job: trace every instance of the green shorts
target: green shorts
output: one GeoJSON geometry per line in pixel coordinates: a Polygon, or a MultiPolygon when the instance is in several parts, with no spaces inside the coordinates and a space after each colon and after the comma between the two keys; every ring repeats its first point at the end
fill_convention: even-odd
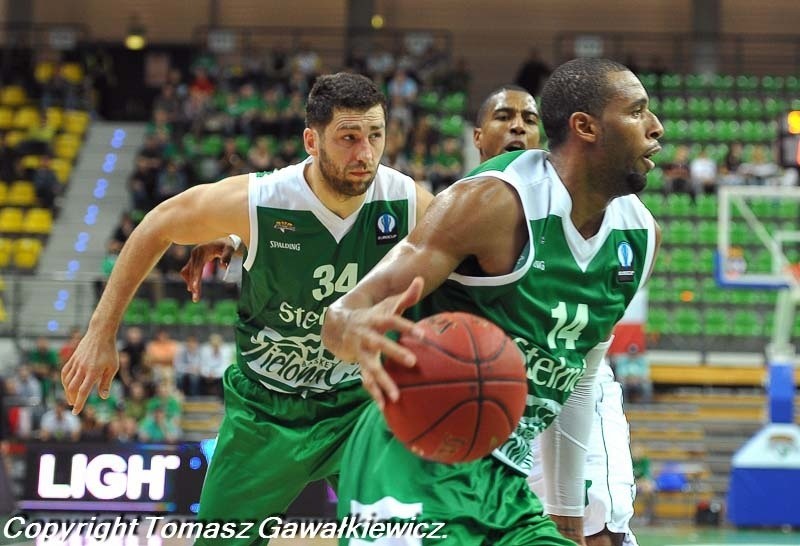
{"type": "MultiPolygon", "coordinates": [[[[367,406],[370,397],[359,384],[329,393],[303,397],[269,390],[245,376],[236,364],[226,370],[224,377],[225,415],[218,434],[218,442],[202,490],[198,518],[202,520],[251,521],[259,522],[272,515],[284,513],[295,497],[312,481],[327,479],[336,485],[345,442],[352,431],[359,416],[367,406]]],[[[237,539],[199,540],[195,544],[265,544],[255,533],[251,540],[237,539]]]]}
{"type": "Polygon", "coordinates": [[[573,542],[559,534],[554,524],[543,512],[542,504],[531,491],[524,476],[490,456],[475,462],[451,465],[426,461],[414,455],[394,438],[377,406],[371,405],[362,415],[346,446],[339,490],[338,518],[359,516],[363,519],[422,522],[418,527],[405,527],[418,537],[406,537],[404,541],[391,542],[365,536],[355,536],[341,540],[340,545],[358,546],[387,544],[453,546],[576,546],[573,542]],[[437,523],[445,524],[439,530],[437,523]]]}

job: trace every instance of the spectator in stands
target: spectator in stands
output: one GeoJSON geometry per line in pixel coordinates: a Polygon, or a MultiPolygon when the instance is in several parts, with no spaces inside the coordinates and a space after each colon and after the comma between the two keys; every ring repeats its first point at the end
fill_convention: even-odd
{"type": "Polygon", "coordinates": [[[41,336],[36,339],[34,348],[27,355],[27,362],[33,373],[40,383],[42,392],[42,399],[48,401],[55,396],[55,385],[60,385],[59,373],[60,369],[57,351],[51,348],[48,338],[41,336]]]}
{"type": "Polygon", "coordinates": [[[201,372],[201,363],[200,346],[196,336],[190,334],[180,346],[176,354],[174,364],[176,379],[176,385],[181,392],[188,396],[196,396],[200,394],[202,377],[201,372]]]}
{"type": "MultiPolygon", "coordinates": [[[[309,86],[320,72],[322,67],[321,59],[319,55],[307,42],[303,42],[299,46],[296,52],[291,59],[291,65],[292,69],[297,71],[305,79],[306,87],[309,86]]],[[[297,89],[305,95],[307,89],[297,89]]]]}
{"type": "Polygon", "coordinates": [[[740,185],[744,183],[744,178],[739,169],[743,163],[743,147],[741,142],[733,142],[730,146],[721,169],[720,185],[740,185]]]}
{"type": "Polygon", "coordinates": [[[156,189],[156,202],[160,203],[184,191],[188,186],[186,175],[175,160],[169,160],[164,168],[159,174],[157,178],[156,189]]]}
{"type": "Polygon", "coordinates": [[[181,432],[179,426],[166,418],[165,411],[163,407],[159,405],[154,408],[152,413],[145,418],[140,425],[139,430],[139,437],[141,441],[148,442],[173,442],[179,439],[181,432]]]}
{"type": "Polygon", "coordinates": [[[447,92],[467,92],[469,88],[469,84],[471,80],[471,73],[468,67],[466,58],[460,57],[452,68],[446,71],[443,82],[443,89],[447,92]]]}
{"type": "Polygon", "coordinates": [[[663,167],[663,171],[665,176],[665,191],[668,193],[686,193],[694,197],[694,190],[691,182],[689,152],[689,147],[682,145],[677,148],[674,160],[663,167]]]}
{"type": "Polygon", "coordinates": [[[781,174],[780,168],[769,156],[769,151],[767,147],[763,145],[758,145],[753,148],[752,155],[750,161],[743,163],[740,167],[739,171],[745,178],[745,183],[749,185],[754,185],[777,184],[781,174]]]}
{"type": "Polygon", "coordinates": [[[153,380],[157,385],[166,382],[172,384],[174,375],[173,364],[178,346],[177,342],[171,338],[168,329],[162,328],[157,331],[155,338],[147,343],[144,358],[144,364],[151,369],[153,380]]]}
{"type": "Polygon", "coordinates": [[[154,111],[162,111],[166,113],[168,122],[173,123],[179,120],[181,115],[181,101],[177,95],[175,88],[171,83],[168,83],[163,86],[159,95],[155,100],[153,107],[154,111]]]}
{"type": "Polygon", "coordinates": [[[205,66],[196,66],[194,69],[194,77],[189,87],[189,91],[190,93],[194,92],[203,94],[209,96],[214,95],[215,87],[209,76],[208,71],[205,66]]]}
{"type": "Polygon", "coordinates": [[[460,141],[452,137],[448,137],[443,140],[440,152],[435,154],[432,160],[432,165],[430,169],[430,178],[434,188],[434,193],[437,193],[449,186],[461,176],[463,171],[463,164],[460,147],[460,141]]]}
{"type": "Polygon", "coordinates": [[[38,155],[51,154],[52,150],[51,145],[56,133],[56,128],[48,124],[47,117],[43,111],[39,116],[39,123],[28,128],[28,132],[21,142],[17,145],[17,152],[20,156],[29,155],[38,155]]]}
{"type": "Polygon", "coordinates": [[[248,165],[237,149],[236,140],[232,137],[225,138],[223,150],[218,159],[218,164],[216,178],[220,179],[238,174],[242,174],[248,165]]]}
{"type": "Polygon", "coordinates": [[[694,195],[702,194],[711,195],[716,194],[717,182],[717,165],[716,161],[709,157],[707,150],[703,148],[694,159],[690,160],[690,177],[694,195]]]}
{"type": "Polygon", "coordinates": [[[248,162],[251,170],[255,172],[265,172],[273,170],[273,164],[272,155],[269,146],[269,142],[267,138],[262,136],[256,139],[254,144],[250,148],[248,152],[248,162]]]}
{"type": "Polygon", "coordinates": [[[615,374],[623,389],[624,400],[635,402],[641,401],[649,402],[652,394],[652,384],[650,380],[650,375],[649,364],[645,355],[641,352],[639,347],[636,343],[632,343],[628,348],[627,353],[619,356],[615,359],[615,374]]]}
{"type": "Polygon", "coordinates": [[[147,414],[151,415],[155,409],[159,408],[163,409],[168,420],[177,424],[180,420],[182,409],[182,405],[171,384],[163,382],[156,385],[156,393],[147,403],[147,414]]]}
{"type": "Polygon", "coordinates": [[[75,441],[79,440],[81,431],[81,424],[79,418],[67,410],[67,402],[60,398],[56,400],[55,407],[45,413],[42,417],[39,436],[41,440],[46,441],[52,440],[59,441],[75,441]]]}
{"type": "Polygon", "coordinates": [[[4,138],[0,138],[0,180],[5,181],[11,181],[19,178],[19,174],[17,171],[17,159],[14,150],[6,145],[4,138]]]}
{"type": "Polygon", "coordinates": [[[304,95],[297,91],[293,91],[290,95],[288,104],[281,114],[281,123],[280,136],[285,139],[290,138],[294,135],[301,134],[305,126],[305,108],[304,95]]]}
{"type": "Polygon", "coordinates": [[[42,386],[32,373],[30,367],[24,364],[16,367],[16,374],[7,380],[6,389],[9,395],[15,398],[17,402],[14,413],[15,429],[16,435],[22,438],[28,438],[33,432],[37,418],[41,415],[42,403],[42,386]]]}
{"type": "Polygon", "coordinates": [[[129,442],[138,441],[139,422],[134,419],[126,415],[126,404],[122,403],[118,406],[118,411],[114,418],[106,425],[106,437],[107,441],[116,442],[129,442]]]}
{"type": "Polygon", "coordinates": [[[61,346],[58,353],[61,367],[71,357],[83,336],[82,331],[76,327],[71,329],[68,339],[61,346]]]}
{"type": "Polygon", "coordinates": [[[206,394],[222,397],[222,377],[225,370],[233,361],[230,352],[224,345],[222,335],[214,333],[209,336],[209,341],[201,347],[201,372],[204,378],[206,394]]]}
{"type": "Polygon", "coordinates": [[[126,243],[132,232],[135,227],[135,223],[130,213],[126,211],[122,213],[119,224],[116,227],[112,236],[112,241],[117,242],[119,247],[120,247],[126,243]]]}
{"type": "MultiPolygon", "coordinates": [[[[180,245],[172,245],[163,256],[157,265],[157,275],[160,275],[161,284],[167,283],[167,292],[172,293],[174,288],[173,282],[181,282],[180,271],[187,259],[188,255],[188,250],[186,246],[180,245]]],[[[179,292],[182,296],[183,292],[179,289],[178,287],[179,292]]],[[[159,295],[156,299],[160,299],[159,295]]]]}
{"type": "Polygon", "coordinates": [[[146,343],[141,328],[135,326],[127,328],[121,342],[119,352],[127,356],[127,362],[123,369],[123,363],[121,358],[120,363],[120,373],[124,383],[130,388],[132,388],[133,382],[147,379],[148,370],[144,367],[144,356],[146,349],[146,343]],[[126,381],[125,376],[131,379],[126,381]]]}
{"type": "Polygon", "coordinates": [[[52,167],[51,158],[49,154],[41,155],[40,163],[33,173],[32,178],[39,206],[55,211],[57,198],[61,195],[62,187],[55,172],[52,167]]]}
{"type": "Polygon", "coordinates": [[[395,68],[395,58],[393,54],[386,49],[378,48],[373,48],[366,58],[367,75],[377,83],[380,84],[386,81],[386,80],[395,68]]]}
{"type": "Polygon", "coordinates": [[[406,70],[398,67],[388,85],[389,116],[390,120],[399,120],[402,124],[404,128],[409,128],[413,125],[414,109],[416,102],[418,91],[418,86],[416,82],[408,76],[406,70]]]}
{"type": "Polygon", "coordinates": [[[550,66],[542,59],[538,48],[533,47],[529,52],[529,55],[520,68],[515,79],[515,83],[528,91],[531,95],[536,96],[539,94],[542,84],[551,71],[550,66]]]}
{"type": "Polygon", "coordinates": [[[139,381],[133,381],[130,386],[129,395],[125,403],[125,408],[124,412],[126,416],[133,419],[138,423],[144,418],[147,413],[147,406],[148,402],[147,393],[144,384],[139,381]]]}
{"type": "Polygon", "coordinates": [[[105,425],[98,419],[96,407],[92,406],[87,406],[80,416],[80,441],[96,442],[103,441],[106,437],[105,425]]]}

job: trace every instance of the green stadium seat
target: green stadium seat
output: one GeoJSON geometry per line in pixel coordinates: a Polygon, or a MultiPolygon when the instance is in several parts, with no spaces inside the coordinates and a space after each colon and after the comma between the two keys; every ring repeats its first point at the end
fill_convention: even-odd
{"type": "Polygon", "coordinates": [[[668,92],[674,92],[680,90],[682,86],[682,76],[679,74],[663,74],[660,78],[660,85],[663,91],[668,92]]]}
{"type": "Polygon", "coordinates": [[[733,316],[732,331],[733,335],[737,337],[753,337],[762,336],[763,328],[758,315],[749,311],[736,311],[733,316]]]}
{"type": "Polygon", "coordinates": [[[150,313],[150,323],[163,326],[168,325],[174,325],[178,323],[178,317],[180,310],[177,300],[170,298],[163,298],[157,302],[154,309],[150,313]]]}
{"type": "Polygon", "coordinates": [[[439,95],[434,91],[426,91],[419,95],[417,102],[420,107],[424,110],[429,112],[437,110],[439,106],[439,95]]]}
{"type": "Polygon", "coordinates": [[[779,201],[778,207],[777,214],[779,218],[784,219],[796,219],[798,214],[798,203],[794,201],[790,201],[779,201]]]}
{"type": "Polygon", "coordinates": [[[735,117],[738,112],[738,104],[734,99],[717,97],[712,104],[712,112],[716,117],[730,119],[735,117]]]}
{"type": "Polygon", "coordinates": [[[142,325],[148,323],[150,304],[146,299],[138,298],[134,298],[130,303],[127,308],[123,318],[123,323],[127,325],[142,325]]]}
{"type": "Polygon", "coordinates": [[[678,309],[673,315],[672,332],[678,335],[689,336],[694,336],[702,334],[702,323],[700,314],[697,309],[688,306],[678,309]]]}
{"type": "Polygon", "coordinates": [[[712,336],[723,336],[731,334],[730,322],[728,318],[728,315],[724,310],[712,308],[707,310],[704,315],[704,322],[703,327],[705,334],[712,336]]]}
{"type": "Polygon", "coordinates": [[[664,303],[670,300],[670,288],[667,280],[663,275],[658,275],[653,277],[649,280],[647,285],[648,291],[648,301],[656,303],[664,303]]]}
{"type": "Polygon", "coordinates": [[[678,220],[670,223],[668,229],[664,230],[664,243],[670,245],[692,245],[695,241],[695,231],[694,224],[687,220],[678,220]]]}
{"type": "Polygon", "coordinates": [[[702,245],[713,245],[717,244],[717,223],[711,220],[703,220],[697,223],[697,242],[702,245]]]}
{"type": "Polygon", "coordinates": [[[650,171],[647,175],[647,188],[652,191],[658,191],[662,190],[665,184],[665,180],[663,172],[661,168],[657,167],[650,171]]]}
{"type": "Polygon", "coordinates": [[[179,314],[178,319],[179,324],[195,326],[201,326],[210,322],[209,317],[209,308],[204,299],[198,302],[187,301],[184,305],[179,314]]]}
{"type": "Polygon", "coordinates": [[[696,261],[697,257],[694,249],[682,248],[677,248],[671,252],[669,263],[669,269],[672,273],[683,274],[694,274],[696,270],[696,261]]]}
{"type": "Polygon", "coordinates": [[[695,205],[697,215],[702,218],[717,218],[717,206],[718,202],[716,196],[702,194],[697,197],[695,205]]]}
{"type": "Polygon", "coordinates": [[[747,75],[740,75],[736,77],[735,84],[736,88],[740,91],[746,91],[751,92],[757,90],[759,86],[759,78],[755,76],[747,75]]]}
{"type": "Polygon", "coordinates": [[[727,295],[723,289],[719,287],[713,278],[704,278],[701,284],[701,287],[698,291],[698,301],[706,303],[724,303],[728,300],[727,295]]]}
{"type": "Polygon", "coordinates": [[[648,312],[646,328],[647,332],[651,334],[665,334],[669,333],[670,319],[670,314],[665,309],[659,308],[650,308],[648,312]]]}
{"type": "Polygon", "coordinates": [[[246,135],[238,135],[235,139],[236,149],[238,153],[246,158],[251,146],[251,142],[250,138],[246,135]]]}
{"type": "Polygon", "coordinates": [[[672,217],[686,218],[692,216],[692,203],[691,198],[688,194],[678,193],[672,193],[667,196],[666,201],[666,208],[665,213],[672,217]]]}
{"type": "Polygon", "coordinates": [[[714,132],[718,141],[726,143],[730,143],[740,139],[738,122],[731,120],[719,120],[715,123],[714,132]]]}
{"type": "Polygon", "coordinates": [[[764,109],[767,116],[775,118],[785,113],[788,109],[788,103],[783,99],[770,97],[764,100],[764,109]]]}
{"type": "Polygon", "coordinates": [[[712,113],[712,100],[706,97],[691,97],[688,102],[688,107],[689,115],[695,118],[705,119],[711,117],[712,113]]]}
{"type": "Polygon", "coordinates": [[[465,112],[467,103],[467,98],[465,93],[461,92],[455,92],[444,97],[441,102],[441,106],[445,112],[452,115],[457,114],[461,115],[465,112]]]}
{"type": "Polygon", "coordinates": [[[658,99],[660,98],[650,95],[648,107],[651,112],[658,116],[661,116],[661,101],[658,99]]]}
{"type": "Polygon", "coordinates": [[[754,306],[758,304],[758,299],[756,291],[748,289],[731,289],[728,301],[735,306],[746,307],[754,306]]]}
{"type": "Polygon", "coordinates": [[[452,115],[442,119],[439,128],[442,134],[448,137],[459,138],[463,135],[465,128],[465,123],[463,118],[458,115],[452,115]]]}
{"type": "Polygon", "coordinates": [[[731,91],[733,89],[735,82],[733,76],[729,75],[715,75],[712,79],[712,86],[716,91],[723,92],[731,91]]]}
{"type": "Polygon", "coordinates": [[[784,86],[784,78],[779,76],[773,76],[767,75],[762,77],[760,82],[762,91],[771,94],[782,93],[784,86]]]}
{"type": "Polygon", "coordinates": [[[708,275],[712,275],[714,264],[714,251],[710,248],[706,248],[698,251],[697,258],[697,273],[708,275]]]}
{"type": "Polygon", "coordinates": [[[663,145],[662,149],[653,159],[656,164],[661,165],[671,163],[674,159],[677,150],[677,146],[672,143],[667,143],[663,145]]]}
{"type": "Polygon", "coordinates": [[[237,302],[233,300],[219,300],[214,306],[210,321],[215,325],[222,326],[231,326],[235,324],[237,316],[237,302]]]}
{"type": "Polygon", "coordinates": [[[685,99],[681,97],[668,97],[663,100],[661,107],[664,116],[669,119],[683,118],[687,112],[687,107],[685,99]]]}
{"type": "Polygon", "coordinates": [[[653,73],[644,73],[642,74],[638,74],[638,77],[644,88],[647,90],[648,94],[652,95],[657,89],[659,81],[658,75],[653,73]]]}
{"type": "Polygon", "coordinates": [[[784,81],[785,85],[785,90],[790,93],[794,94],[800,91],[800,79],[796,76],[787,76],[784,81]]]}
{"type": "Polygon", "coordinates": [[[760,100],[760,99],[744,97],[739,100],[739,113],[743,118],[752,119],[760,119],[764,114],[764,109],[760,100]]]}
{"type": "Polygon", "coordinates": [[[208,136],[203,140],[200,151],[201,155],[208,157],[215,158],[215,159],[220,156],[223,150],[223,140],[221,136],[213,134],[208,136]]]}
{"type": "Polygon", "coordinates": [[[709,142],[716,137],[715,126],[713,122],[709,120],[693,120],[689,122],[689,138],[697,142],[702,143],[709,142]]]}
{"type": "Polygon", "coordinates": [[[649,193],[645,193],[641,196],[641,200],[654,216],[658,217],[663,215],[664,207],[664,196],[659,193],[651,193],[647,192],[649,193]]]}

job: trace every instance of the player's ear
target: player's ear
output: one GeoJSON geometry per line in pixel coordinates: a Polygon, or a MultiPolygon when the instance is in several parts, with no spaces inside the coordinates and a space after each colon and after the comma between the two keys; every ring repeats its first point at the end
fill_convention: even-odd
{"type": "Polygon", "coordinates": [[[311,156],[316,158],[319,153],[319,141],[321,137],[315,129],[306,127],[303,132],[303,141],[306,152],[311,156]]]}
{"type": "Polygon", "coordinates": [[[481,147],[480,142],[482,134],[481,128],[477,127],[475,127],[473,131],[473,143],[476,149],[480,151],[481,147]]]}
{"type": "Polygon", "coordinates": [[[596,118],[589,114],[584,112],[575,112],[570,116],[569,123],[571,132],[575,133],[580,139],[589,142],[596,142],[599,128],[596,118]]]}

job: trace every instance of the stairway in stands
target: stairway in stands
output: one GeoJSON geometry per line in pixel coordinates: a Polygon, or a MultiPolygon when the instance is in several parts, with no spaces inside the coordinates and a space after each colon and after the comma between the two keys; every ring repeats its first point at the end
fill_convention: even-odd
{"type": "Polygon", "coordinates": [[[40,260],[36,275],[20,281],[17,297],[21,310],[18,314],[18,334],[23,337],[45,334],[52,336],[65,336],[74,326],[84,330],[96,303],[94,282],[99,278],[107,242],[123,211],[129,208],[130,199],[126,181],[132,171],[136,154],[143,140],[145,124],[102,122],[94,122],[91,126],[62,204],[62,210],[54,224],[52,233],[40,260]]]}

